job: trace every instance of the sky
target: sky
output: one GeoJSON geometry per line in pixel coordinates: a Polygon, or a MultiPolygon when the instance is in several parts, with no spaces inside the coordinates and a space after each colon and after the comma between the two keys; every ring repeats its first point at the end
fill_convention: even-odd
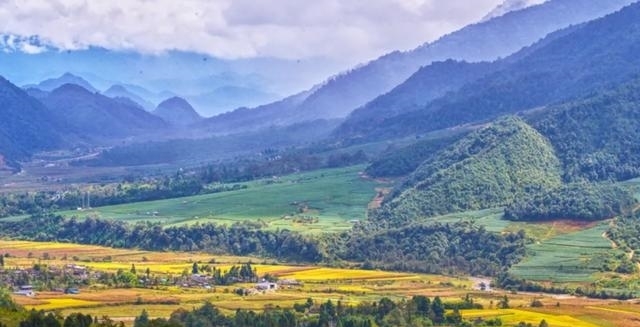
{"type": "Polygon", "coordinates": [[[501,0],[215,0],[120,0],[100,1],[78,0],[0,0],[0,34],[11,36],[0,40],[6,48],[15,48],[26,53],[37,53],[45,50],[44,44],[63,50],[85,49],[90,46],[152,54],[160,54],[169,50],[176,50],[200,53],[223,59],[270,58],[301,60],[320,57],[350,65],[367,61],[394,50],[407,50],[479,20],[503,1],[501,0]],[[17,42],[29,37],[32,42],[17,42]]]}

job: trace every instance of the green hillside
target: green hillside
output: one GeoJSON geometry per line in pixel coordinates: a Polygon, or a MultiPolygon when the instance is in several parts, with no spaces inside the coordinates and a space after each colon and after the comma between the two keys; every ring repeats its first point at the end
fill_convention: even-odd
{"type": "Polygon", "coordinates": [[[564,180],[569,181],[589,180],[594,181],[618,181],[631,179],[640,176],[640,114],[640,80],[637,79],[616,89],[599,93],[586,99],[554,107],[535,114],[528,119],[533,127],[551,141],[564,167],[564,180]]]}
{"type": "Polygon", "coordinates": [[[500,120],[487,127],[471,134],[422,164],[408,179],[403,185],[396,189],[392,196],[375,216],[377,220],[388,220],[399,224],[419,218],[455,212],[488,208],[505,205],[524,195],[540,189],[559,186],[561,182],[560,164],[550,144],[536,131],[518,118],[509,117],[500,120]]]}

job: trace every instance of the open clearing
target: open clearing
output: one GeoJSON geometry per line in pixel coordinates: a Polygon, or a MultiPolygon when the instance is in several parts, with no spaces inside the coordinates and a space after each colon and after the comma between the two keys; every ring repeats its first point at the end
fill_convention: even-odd
{"type": "Polygon", "coordinates": [[[353,221],[365,219],[368,205],[376,196],[376,188],[386,185],[375,181],[363,178],[359,174],[363,167],[357,166],[346,168],[324,170],[290,175],[280,178],[273,178],[247,183],[248,189],[196,196],[102,207],[83,212],[73,211],[60,212],[66,216],[84,217],[89,215],[110,219],[126,220],[130,222],[143,221],[152,221],[161,223],[167,226],[203,222],[214,222],[220,224],[229,224],[240,221],[262,222],[267,229],[285,228],[309,233],[339,231],[348,229],[353,225],[353,221]]]}

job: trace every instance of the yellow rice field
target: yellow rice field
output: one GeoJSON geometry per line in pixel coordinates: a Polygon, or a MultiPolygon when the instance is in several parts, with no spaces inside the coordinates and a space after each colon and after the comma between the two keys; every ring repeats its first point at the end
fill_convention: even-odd
{"type": "Polygon", "coordinates": [[[13,296],[16,301],[28,309],[60,311],[63,315],[79,311],[96,316],[106,315],[129,324],[144,309],[148,311],[151,317],[167,317],[178,308],[191,309],[209,301],[229,314],[238,309],[261,310],[268,307],[278,307],[290,308],[296,303],[304,303],[309,297],[320,303],[329,300],[352,304],[375,301],[383,297],[398,300],[416,295],[439,296],[445,301],[457,301],[469,294],[487,309],[481,310],[466,310],[461,313],[468,318],[484,318],[501,317],[504,326],[511,326],[521,322],[531,323],[536,327],[543,318],[551,326],[565,327],[622,326],[640,326],[640,303],[565,298],[528,294],[508,294],[512,309],[499,310],[494,307],[505,293],[476,291],[472,289],[473,282],[465,277],[460,277],[309,266],[282,265],[265,259],[246,257],[218,256],[202,253],[181,253],[128,250],[60,243],[9,241],[0,240],[0,253],[10,253],[5,262],[8,267],[28,267],[36,263],[45,263],[49,265],[72,263],[86,266],[93,270],[114,272],[120,269],[129,270],[133,263],[138,271],[150,270],[152,274],[176,275],[190,270],[194,262],[212,265],[225,271],[235,264],[252,262],[259,275],[270,274],[283,279],[294,279],[301,282],[301,286],[284,287],[274,292],[263,292],[244,297],[234,294],[234,289],[239,287],[252,288],[252,284],[240,284],[229,286],[219,286],[209,289],[171,287],[115,289],[97,285],[81,289],[81,293],[75,295],[52,292],[38,292],[35,297],[13,296]],[[534,297],[542,300],[544,308],[532,308],[528,306],[534,297]]]}

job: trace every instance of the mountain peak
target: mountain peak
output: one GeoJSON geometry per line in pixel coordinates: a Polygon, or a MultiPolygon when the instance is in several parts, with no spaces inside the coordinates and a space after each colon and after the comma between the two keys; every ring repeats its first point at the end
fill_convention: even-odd
{"type": "Polygon", "coordinates": [[[481,19],[481,22],[485,22],[494,18],[502,16],[510,12],[520,10],[536,5],[546,2],[548,0],[506,0],[501,4],[499,5],[481,19]]]}
{"type": "Polygon", "coordinates": [[[67,94],[72,93],[78,95],[91,95],[92,93],[91,91],[80,85],[72,83],[66,83],[56,88],[51,91],[52,94],[67,94]]]}
{"type": "Polygon", "coordinates": [[[94,87],[87,81],[83,78],[68,72],[59,77],[45,80],[38,84],[36,87],[44,91],[52,91],[66,84],[74,84],[80,86],[85,89],[92,93],[99,91],[94,87]]]}
{"type": "Polygon", "coordinates": [[[154,114],[162,118],[167,122],[178,125],[188,125],[196,122],[202,119],[202,118],[186,100],[180,97],[174,96],[160,103],[157,108],[153,112],[154,114]]]}

